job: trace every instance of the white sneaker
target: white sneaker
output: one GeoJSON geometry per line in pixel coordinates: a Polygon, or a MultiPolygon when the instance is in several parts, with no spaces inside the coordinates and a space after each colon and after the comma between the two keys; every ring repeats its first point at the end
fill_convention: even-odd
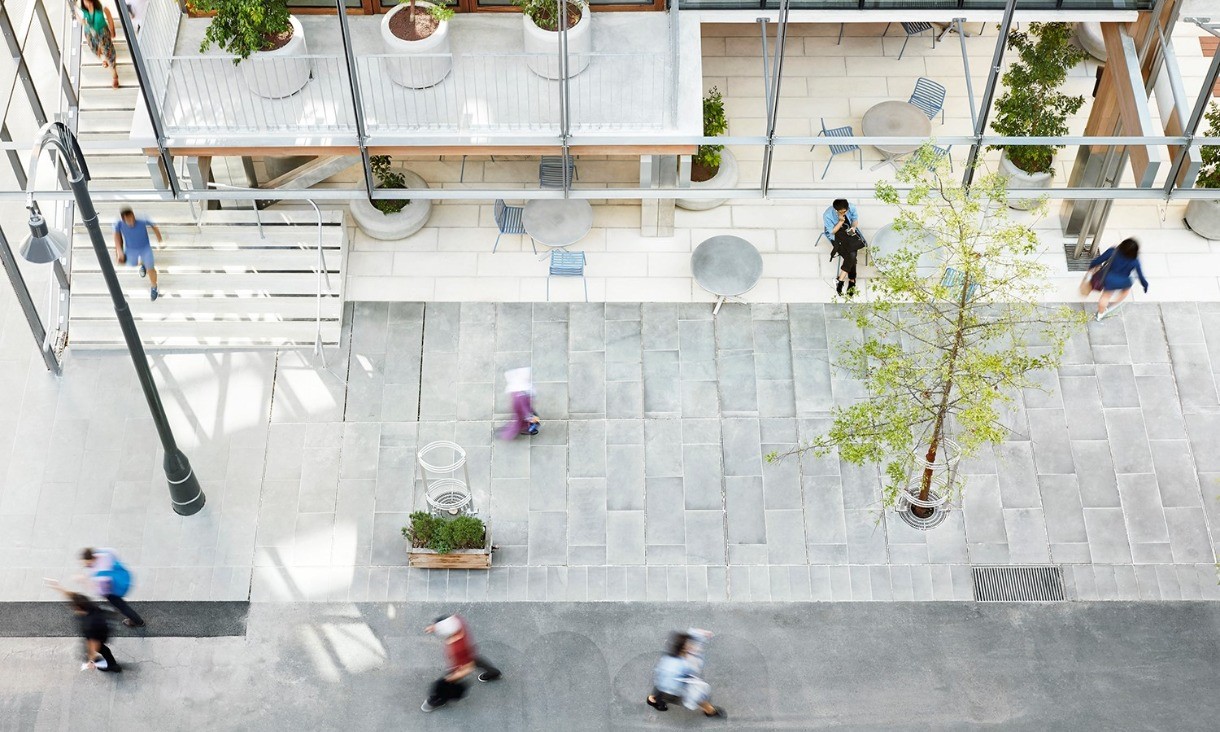
{"type": "Polygon", "coordinates": [[[426,713],[434,711],[437,708],[429,704],[426,699],[425,702],[420,706],[421,711],[426,713]]]}

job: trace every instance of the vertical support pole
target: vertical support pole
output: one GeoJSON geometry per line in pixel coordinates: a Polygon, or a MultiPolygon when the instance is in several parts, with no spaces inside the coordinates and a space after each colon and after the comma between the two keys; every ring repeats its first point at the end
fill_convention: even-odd
{"type": "Polygon", "coordinates": [[[367,131],[354,54],[344,0],[336,0],[337,13],[344,50],[344,56],[349,76],[349,87],[352,99],[354,118],[357,130],[357,140],[361,157],[365,184],[370,200],[376,187],[372,174],[367,145],[367,131]]]}
{"type": "Polygon", "coordinates": [[[570,64],[568,38],[568,3],[562,1],[558,3],[560,11],[559,36],[560,108],[560,125],[562,176],[564,198],[569,197],[571,182],[569,175],[570,159],[569,140],[571,133],[570,86],[570,64]]]}
{"type": "Polygon", "coordinates": [[[1017,0],[1006,0],[1005,9],[996,43],[979,113],[975,119],[974,130],[974,138],[964,169],[962,184],[968,188],[972,183],[979,154],[980,140],[985,132],[999,79],[1008,37],[1013,21],[1017,0]]]}
{"type": "Polygon", "coordinates": [[[775,146],[774,138],[777,124],[778,106],[789,14],[789,0],[780,0],[774,56],[770,66],[771,73],[768,85],[767,116],[768,122],[766,147],[764,153],[760,186],[765,197],[768,191],[775,146]]]}
{"type": "Polygon", "coordinates": [[[174,169],[172,158],[167,148],[167,140],[160,111],[153,99],[154,95],[151,79],[127,4],[121,0],[115,4],[133,62],[145,107],[157,141],[158,153],[166,181],[175,198],[179,197],[180,192],[174,169]]]}
{"type": "Polygon", "coordinates": [[[41,355],[48,369],[58,376],[62,374],[62,367],[54,351],[53,345],[48,343],[47,334],[30,294],[20,269],[2,229],[0,229],[0,259],[38,347],[41,355]]]}
{"type": "Polygon", "coordinates": [[[1194,146],[1193,137],[1198,136],[1198,127],[1205,113],[1211,98],[1213,89],[1220,75],[1220,53],[1216,53],[1213,57],[1196,102],[1189,119],[1184,126],[1183,132],[1188,139],[1186,145],[1181,146],[1170,170],[1165,186],[1165,192],[1167,197],[1177,185],[1177,181],[1188,156],[1188,150],[1194,146]]]}

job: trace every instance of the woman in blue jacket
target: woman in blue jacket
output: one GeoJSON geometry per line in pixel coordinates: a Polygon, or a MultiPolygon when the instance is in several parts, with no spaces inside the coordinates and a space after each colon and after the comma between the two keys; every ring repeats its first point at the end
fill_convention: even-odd
{"type": "Polygon", "coordinates": [[[1137,275],[1145,293],[1149,286],[1138,260],[1139,246],[1136,240],[1129,238],[1122,241],[1118,246],[1107,249],[1090,263],[1090,271],[1105,268],[1096,320],[1101,320],[1116,310],[1128,296],[1133,285],[1132,272],[1137,275]]]}

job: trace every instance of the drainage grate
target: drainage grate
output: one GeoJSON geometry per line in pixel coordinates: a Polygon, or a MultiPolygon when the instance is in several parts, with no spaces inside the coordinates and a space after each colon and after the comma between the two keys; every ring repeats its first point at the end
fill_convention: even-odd
{"type": "Polygon", "coordinates": [[[978,566],[972,568],[975,601],[1022,602],[1052,602],[1065,600],[1062,573],[1058,566],[978,566]]]}
{"type": "Polygon", "coordinates": [[[1087,251],[1078,259],[1074,257],[1076,242],[1074,238],[1069,242],[1065,242],[1064,247],[1067,270],[1070,272],[1082,272],[1087,271],[1092,258],[1087,251]]]}

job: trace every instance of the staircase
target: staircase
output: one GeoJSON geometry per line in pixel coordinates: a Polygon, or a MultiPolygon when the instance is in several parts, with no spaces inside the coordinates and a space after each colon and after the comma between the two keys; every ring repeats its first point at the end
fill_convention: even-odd
{"type": "MultiPolygon", "coordinates": [[[[323,345],[337,345],[342,322],[341,271],[346,235],[340,211],[323,211],[320,268],[317,219],[312,208],[285,208],[280,204],[256,214],[247,203],[230,204],[237,208],[204,212],[198,222],[190,204],[178,202],[134,203],[137,215],[156,222],[166,240],[160,247],[151,233],[159,278],[160,298],[151,303],[148,282],[133,268],[115,266],[146,349],[194,349],[204,347],[286,347],[314,345],[319,336],[323,345]]],[[[111,88],[111,74],[87,48],[83,48],[78,135],[82,141],[129,141],[136,104],[143,104],[122,30],[115,41],[121,89],[111,88]]],[[[126,347],[86,229],[78,223],[73,233],[72,273],[68,347],[94,349],[126,347]]],[[[87,152],[91,190],[147,189],[151,186],[150,171],[143,152],[133,146],[87,152]]],[[[118,216],[119,204],[99,204],[99,216],[108,252],[113,263],[113,222],[118,216]]]]}

